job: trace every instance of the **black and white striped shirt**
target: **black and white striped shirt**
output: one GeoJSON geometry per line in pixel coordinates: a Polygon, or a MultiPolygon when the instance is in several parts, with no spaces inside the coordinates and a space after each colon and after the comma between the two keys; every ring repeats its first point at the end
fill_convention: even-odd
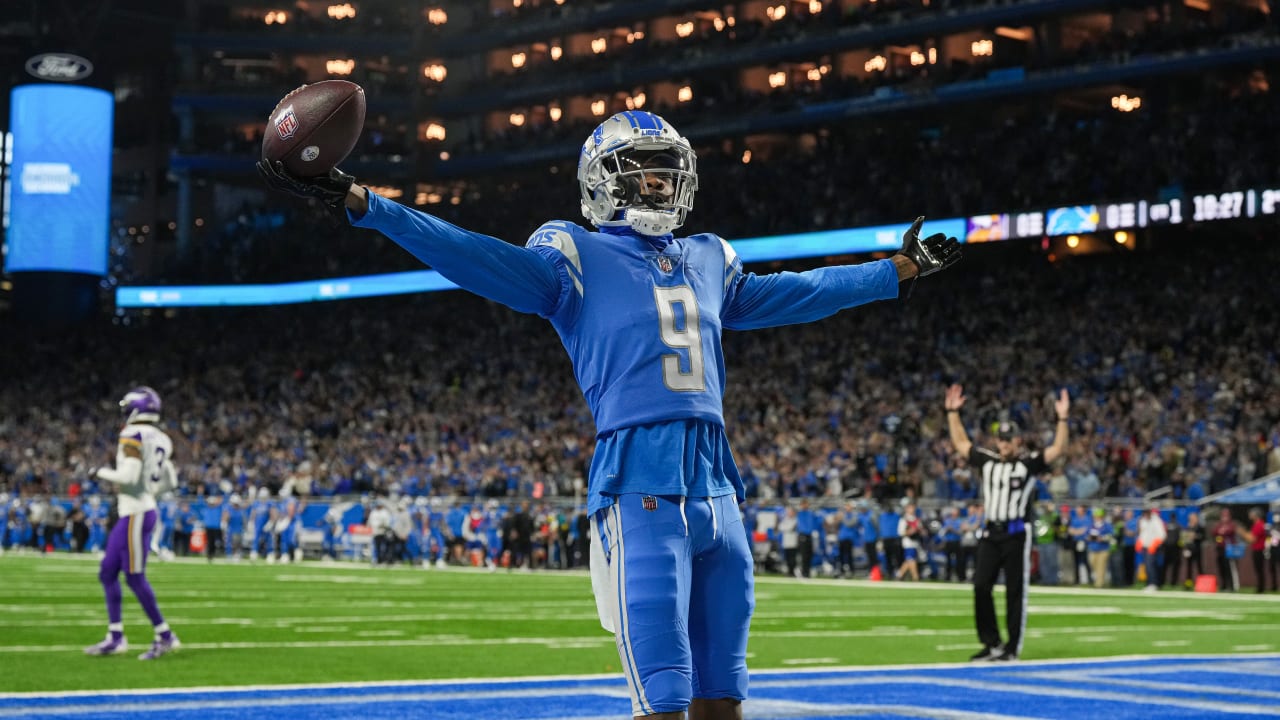
{"type": "Polygon", "coordinates": [[[1011,460],[1003,460],[998,453],[974,446],[970,451],[969,460],[980,486],[986,521],[1001,522],[1024,520],[1028,517],[1028,506],[1035,489],[1032,477],[1043,473],[1048,467],[1041,452],[1028,453],[1011,460]]]}

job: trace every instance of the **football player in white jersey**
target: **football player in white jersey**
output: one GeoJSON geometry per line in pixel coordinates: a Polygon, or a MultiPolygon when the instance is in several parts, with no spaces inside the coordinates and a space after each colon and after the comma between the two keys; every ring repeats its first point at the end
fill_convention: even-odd
{"type": "Polygon", "coordinates": [[[95,477],[116,486],[119,519],[110,532],[98,575],[105,592],[109,623],[107,636],[102,642],[85,648],[85,654],[103,656],[123,653],[129,648],[123,632],[122,613],[122,593],[118,576],[123,569],[127,583],[155,627],[155,639],[150,649],[138,657],[143,660],[155,659],[177,649],[179,641],[161,615],[152,589],[145,576],[145,565],[157,519],[156,496],[176,486],[176,472],[171,461],[172,444],[170,438],[157,426],[161,404],[160,396],[152,388],[141,386],[128,392],[118,404],[126,414],[126,423],[119,435],[116,468],[98,468],[95,477]]]}

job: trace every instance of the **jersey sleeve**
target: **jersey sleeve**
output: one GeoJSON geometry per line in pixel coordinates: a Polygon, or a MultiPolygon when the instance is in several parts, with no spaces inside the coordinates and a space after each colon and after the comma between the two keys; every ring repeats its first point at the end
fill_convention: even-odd
{"type": "Polygon", "coordinates": [[[443,220],[384,198],[370,192],[368,196],[368,211],[357,217],[348,210],[348,218],[354,226],[378,230],[459,287],[522,312],[550,315],[562,295],[562,278],[555,267],[543,254],[515,246],[493,237],[465,230],[443,220]]]}
{"type": "Polygon", "coordinates": [[[118,435],[116,468],[100,468],[97,472],[97,478],[118,485],[124,485],[129,486],[138,484],[141,480],[143,464],[140,458],[143,448],[142,434],[138,431],[127,428],[118,435]]]}
{"type": "Polygon", "coordinates": [[[1034,475],[1039,475],[1048,470],[1048,463],[1044,461],[1043,451],[1036,451],[1026,456],[1023,461],[1027,468],[1029,474],[1034,475]]]}
{"type": "Polygon", "coordinates": [[[827,317],[841,310],[879,300],[896,298],[898,294],[898,273],[891,261],[884,260],[848,266],[830,266],[799,273],[785,272],[763,275],[741,272],[741,261],[728,243],[721,239],[725,252],[725,299],[722,323],[726,329],[745,330],[808,322],[827,317]]]}
{"type": "Polygon", "coordinates": [[[976,474],[985,463],[999,458],[989,450],[972,445],[968,458],[969,464],[973,469],[976,474]]]}
{"type": "Polygon", "coordinates": [[[582,260],[577,245],[578,226],[562,221],[553,221],[544,224],[533,233],[525,245],[528,249],[547,259],[556,270],[560,283],[560,293],[550,312],[540,313],[545,317],[559,316],[564,317],[576,314],[584,297],[584,280],[582,260]]]}

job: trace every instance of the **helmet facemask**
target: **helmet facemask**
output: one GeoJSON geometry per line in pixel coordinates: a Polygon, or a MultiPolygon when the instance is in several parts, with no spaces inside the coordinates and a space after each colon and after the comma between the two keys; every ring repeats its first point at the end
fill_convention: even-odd
{"type": "Polygon", "coordinates": [[[601,126],[585,146],[579,169],[579,178],[584,215],[597,226],[628,226],[645,235],[658,236],[668,234],[683,224],[692,204],[697,187],[696,158],[687,141],[665,124],[660,131],[626,128],[624,122],[612,119],[601,126]]]}

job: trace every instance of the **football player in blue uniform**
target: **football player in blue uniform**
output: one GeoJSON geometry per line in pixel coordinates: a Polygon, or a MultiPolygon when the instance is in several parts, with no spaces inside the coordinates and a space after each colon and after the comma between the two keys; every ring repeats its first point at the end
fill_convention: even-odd
{"type": "Polygon", "coordinates": [[[851,266],[825,267],[801,273],[748,274],[730,244],[714,234],[674,237],[691,209],[699,181],[695,155],[688,141],[661,118],[648,112],[628,111],[612,116],[595,129],[582,148],[577,173],[582,209],[595,231],[567,221],[550,221],[536,230],[523,248],[462,228],[370,193],[336,168],[326,175],[302,179],[289,176],[281,163],[259,162],[259,171],[271,187],[344,209],[353,225],[380,231],[460,287],[515,309],[547,318],[560,336],[595,422],[598,442],[589,474],[589,512],[592,517],[592,581],[603,626],[614,633],[636,717],[682,718],[688,708],[695,719],[739,718],[747,691],[746,638],[754,604],[751,550],[738,507],[744,488],[729,448],[722,411],[725,371],[720,333],[813,321],[854,306],[898,296],[899,281],[941,270],[959,258],[958,242],[940,234],[919,240],[920,218],[906,234],[902,252],[888,259],[851,266]]]}

